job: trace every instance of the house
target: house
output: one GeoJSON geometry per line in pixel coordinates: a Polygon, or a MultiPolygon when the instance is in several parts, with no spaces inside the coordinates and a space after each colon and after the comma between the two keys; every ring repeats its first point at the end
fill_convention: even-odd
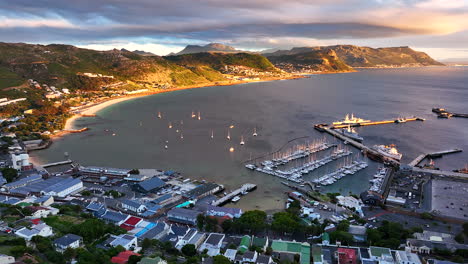
{"type": "MultiPolygon", "coordinates": [[[[313,246],[312,249],[312,256],[313,264],[324,264],[326,263],[323,258],[322,247],[320,246],[313,246]]],[[[329,264],[331,264],[330,262],[329,264]]]]}
{"type": "Polygon", "coordinates": [[[145,257],[141,259],[137,264],[167,264],[167,262],[159,257],[152,258],[148,257],[145,257]]]}
{"type": "Polygon", "coordinates": [[[171,225],[169,230],[168,230],[167,234],[160,239],[163,242],[169,242],[174,246],[176,245],[178,241],[184,237],[189,231],[190,230],[188,227],[184,226],[171,225]]]}
{"type": "Polygon", "coordinates": [[[224,256],[230,260],[232,262],[234,262],[236,258],[237,252],[237,250],[235,249],[226,249],[225,254],[224,252],[224,256]]]}
{"type": "Polygon", "coordinates": [[[51,207],[37,206],[26,206],[25,208],[30,210],[32,212],[31,216],[28,217],[31,218],[44,218],[50,215],[56,215],[59,213],[59,209],[51,207]]]}
{"type": "Polygon", "coordinates": [[[379,194],[375,192],[371,191],[366,191],[362,193],[361,192],[360,197],[364,204],[373,205],[378,205],[382,204],[383,200],[383,197],[379,194]]]}
{"type": "Polygon", "coordinates": [[[421,264],[421,261],[418,255],[414,253],[407,251],[395,251],[395,255],[396,263],[399,264],[421,264]]]}
{"type": "Polygon", "coordinates": [[[67,248],[71,248],[75,249],[80,247],[83,243],[83,238],[80,236],[73,234],[68,234],[54,240],[54,247],[55,245],[57,251],[63,253],[67,248]]]}
{"type": "Polygon", "coordinates": [[[129,217],[119,226],[128,231],[129,231],[133,230],[137,225],[143,221],[143,219],[137,217],[131,216],[129,217]]]}
{"type": "Polygon", "coordinates": [[[275,263],[271,257],[272,256],[264,255],[258,255],[257,259],[255,263],[258,264],[271,264],[275,263]]]}
{"type": "Polygon", "coordinates": [[[387,264],[394,263],[393,257],[389,248],[377,247],[370,246],[369,251],[370,260],[377,261],[382,264],[387,264]]]}
{"type": "Polygon", "coordinates": [[[224,188],[222,185],[220,185],[213,183],[205,183],[201,185],[200,185],[189,191],[184,194],[184,197],[190,200],[200,199],[209,195],[214,194],[220,191],[224,188]]]}
{"type": "Polygon", "coordinates": [[[35,203],[39,204],[41,206],[49,206],[53,204],[55,202],[53,196],[43,196],[35,199],[34,202],[35,203]]]}
{"type": "Polygon", "coordinates": [[[240,253],[244,253],[248,250],[249,250],[251,243],[251,237],[247,235],[244,235],[241,240],[240,244],[238,248],[238,250],[240,253]]]}
{"type": "Polygon", "coordinates": [[[262,251],[266,251],[267,246],[268,248],[268,244],[269,242],[268,237],[262,238],[254,236],[252,239],[252,241],[251,245],[262,250],[262,251]]]}
{"type": "Polygon", "coordinates": [[[202,252],[206,249],[207,250],[207,255],[211,256],[215,256],[220,254],[220,250],[225,236],[224,234],[212,233],[211,233],[203,244],[200,246],[199,251],[202,252]]]}
{"type": "Polygon", "coordinates": [[[11,256],[3,254],[0,254],[0,264],[8,264],[15,263],[15,258],[11,256]]]}
{"type": "Polygon", "coordinates": [[[106,209],[104,214],[101,215],[100,218],[108,223],[112,223],[118,225],[121,223],[123,223],[128,217],[129,219],[129,215],[120,213],[120,212],[111,211],[106,209]]]}
{"type": "Polygon", "coordinates": [[[206,234],[199,232],[195,229],[190,229],[188,233],[181,239],[178,241],[175,247],[180,250],[182,247],[188,244],[192,244],[195,245],[195,248],[198,248],[204,240],[206,236],[206,234]]]}
{"type": "Polygon", "coordinates": [[[168,220],[179,223],[192,225],[196,225],[197,223],[197,218],[200,213],[199,211],[192,210],[181,208],[172,208],[167,214],[168,220]]]}
{"type": "Polygon", "coordinates": [[[146,238],[151,239],[155,239],[159,240],[169,232],[170,228],[170,226],[164,222],[159,222],[155,223],[150,223],[143,229],[134,235],[136,236],[141,240],[145,239],[146,238]]]}
{"type": "Polygon", "coordinates": [[[353,237],[354,241],[359,242],[365,242],[367,239],[367,231],[366,227],[357,225],[349,225],[348,233],[349,233],[354,236],[353,237]]]}
{"type": "Polygon", "coordinates": [[[108,239],[106,240],[105,244],[110,246],[115,247],[119,245],[123,247],[127,250],[132,250],[137,249],[138,245],[137,241],[137,237],[131,235],[124,234],[117,236],[113,235],[108,239]]]}
{"type": "Polygon", "coordinates": [[[166,185],[166,183],[159,178],[155,176],[155,177],[150,178],[152,179],[145,180],[134,185],[133,184],[133,189],[136,191],[144,193],[147,193],[156,191],[160,189],[166,185]]]}
{"type": "Polygon", "coordinates": [[[101,203],[97,202],[93,202],[89,203],[86,207],[86,209],[92,212],[96,212],[102,209],[103,208],[105,208],[105,205],[101,203]]]}
{"type": "Polygon", "coordinates": [[[132,251],[128,250],[127,250],[119,253],[118,255],[111,258],[111,262],[117,264],[126,264],[131,256],[133,255],[140,256],[140,254],[138,254],[132,251]]]}
{"type": "Polygon", "coordinates": [[[145,205],[139,203],[128,199],[124,199],[121,203],[121,205],[123,209],[131,211],[135,213],[141,213],[145,211],[147,209],[145,205]]]}
{"type": "Polygon", "coordinates": [[[246,251],[245,253],[241,255],[242,254],[237,255],[235,262],[239,264],[256,263],[258,255],[259,254],[255,251],[246,251]]]}
{"type": "Polygon", "coordinates": [[[31,241],[32,237],[37,236],[48,237],[53,235],[53,232],[51,227],[44,223],[40,223],[36,225],[33,225],[31,229],[24,227],[20,229],[15,232],[16,235],[23,238],[27,241],[31,241]]]}
{"type": "Polygon", "coordinates": [[[242,214],[242,210],[239,208],[220,207],[216,206],[208,205],[207,207],[206,214],[212,216],[224,217],[235,218],[239,218],[242,214]]]}
{"type": "Polygon", "coordinates": [[[1,186],[7,183],[6,179],[4,178],[2,173],[0,171],[0,186],[1,186]]]}
{"type": "Polygon", "coordinates": [[[357,257],[356,252],[354,249],[348,248],[338,248],[336,252],[335,251],[335,256],[340,264],[357,264],[357,257]]]}
{"type": "Polygon", "coordinates": [[[288,254],[299,254],[300,258],[300,264],[310,264],[310,244],[308,243],[303,243],[286,241],[278,240],[273,240],[272,243],[271,247],[273,251],[278,258],[281,258],[281,254],[285,253],[288,254]]]}

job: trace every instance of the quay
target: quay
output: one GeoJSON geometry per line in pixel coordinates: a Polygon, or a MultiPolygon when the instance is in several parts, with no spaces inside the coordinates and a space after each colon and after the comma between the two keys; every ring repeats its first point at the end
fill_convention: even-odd
{"type": "Polygon", "coordinates": [[[432,174],[436,176],[442,177],[446,177],[458,179],[468,180],[468,174],[464,173],[455,172],[451,171],[446,171],[438,170],[426,169],[417,167],[413,167],[412,170],[414,172],[418,172],[423,173],[432,174]]]}
{"type": "Polygon", "coordinates": [[[443,108],[434,108],[433,107],[432,112],[436,113],[439,118],[444,118],[457,117],[468,118],[468,114],[454,113],[450,112],[443,108]]]}
{"type": "Polygon", "coordinates": [[[221,205],[226,203],[236,196],[243,193],[253,190],[257,187],[255,184],[247,183],[245,184],[244,184],[239,188],[235,190],[221,198],[213,202],[212,205],[215,206],[221,205]]]}
{"type": "Polygon", "coordinates": [[[393,166],[399,167],[400,163],[399,162],[380,153],[370,148],[365,145],[346,136],[333,130],[333,129],[322,126],[317,127],[316,125],[315,127],[316,129],[327,133],[348,143],[348,144],[353,146],[361,150],[363,154],[371,158],[380,160],[380,161],[388,163],[393,166]]]}
{"type": "Polygon", "coordinates": [[[400,119],[390,120],[374,121],[366,122],[362,122],[354,124],[338,125],[333,125],[329,128],[336,129],[343,128],[347,128],[348,126],[353,127],[367,126],[376,125],[389,124],[398,123],[402,123],[414,121],[423,121],[426,119],[417,117],[412,117],[410,118],[406,118],[399,120],[400,119]],[[403,121],[400,120],[405,120],[403,121]]]}
{"type": "Polygon", "coordinates": [[[442,151],[430,153],[424,153],[415,158],[415,159],[408,164],[409,166],[414,167],[415,167],[426,158],[433,158],[440,157],[447,154],[458,153],[463,151],[460,149],[450,149],[442,151]]]}
{"type": "Polygon", "coordinates": [[[41,165],[41,167],[45,168],[57,166],[69,164],[73,163],[73,161],[69,159],[67,160],[51,163],[41,165]]]}

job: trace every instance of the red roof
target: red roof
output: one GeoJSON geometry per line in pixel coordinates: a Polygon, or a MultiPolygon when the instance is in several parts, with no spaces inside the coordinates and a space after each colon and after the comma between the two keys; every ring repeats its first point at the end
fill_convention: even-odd
{"type": "Polygon", "coordinates": [[[130,256],[135,255],[140,256],[140,254],[138,254],[132,251],[122,251],[124,252],[120,252],[118,255],[111,258],[111,262],[114,263],[119,264],[123,264],[127,263],[130,256]]]}
{"type": "Polygon", "coordinates": [[[128,225],[124,224],[121,224],[120,227],[128,231],[132,230],[136,227],[128,225]]]}
{"type": "Polygon", "coordinates": [[[354,249],[348,248],[338,248],[337,252],[338,252],[340,263],[356,263],[356,252],[354,249]]]}
{"type": "Polygon", "coordinates": [[[140,218],[131,216],[131,217],[128,218],[124,223],[124,224],[132,226],[138,225],[137,224],[141,221],[143,220],[140,218]]]}
{"type": "Polygon", "coordinates": [[[31,221],[34,225],[38,225],[41,221],[41,219],[31,219],[31,221]]]}

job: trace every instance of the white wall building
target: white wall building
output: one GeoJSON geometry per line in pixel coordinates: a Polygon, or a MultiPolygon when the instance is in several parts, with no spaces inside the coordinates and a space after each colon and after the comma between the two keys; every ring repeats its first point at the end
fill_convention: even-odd
{"type": "Polygon", "coordinates": [[[14,257],[3,254],[0,254],[0,264],[10,264],[15,262],[15,258],[14,257]]]}
{"type": "Polygon", "coordinates": [[[410,251],[395,251],[395,256],[397,264],[421,264],[421,262],[419,257],[417,254],[409,252],[410,251]]]}
{"type": "Polygon", "coordinates": [[[48,237],[53,235],[53,232],[51,227],[46,224],[42,223],[37,225],[33,225],[31,229],[24,227],[15,232],[16,235],[23,238],[28,241],[29,241],[33,238],[31,237],[37,236],[48,237]]]}
{"type": "Polygon", "coordinates": [[[11,153],[12,167],[17,170],[21,170],[24,166],[30,166],[31,164],[29,160],[29,155],[26,153],[11,153]]]}

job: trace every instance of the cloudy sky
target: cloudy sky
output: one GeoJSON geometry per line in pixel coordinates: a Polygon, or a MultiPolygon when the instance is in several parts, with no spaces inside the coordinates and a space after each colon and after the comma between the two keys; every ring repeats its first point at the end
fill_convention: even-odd
{"type": "Polygon", "coordinates": [[[180,50],[187,44],[206,44],[212,42],[218,42],[230,45],[240,49],[257,50],[272,48],[290,48],[296,46],[307,46],[345,44],[351,44],[375,47],[398,46],[409,46],[428,53],[437,59],[460,58],[468,58],[468,0],[75,0],[0,0],[0,42],[51,43],[63,43],[101,50],[116,48],[138,49],[152,52],[161,55],[180,50]]]}

